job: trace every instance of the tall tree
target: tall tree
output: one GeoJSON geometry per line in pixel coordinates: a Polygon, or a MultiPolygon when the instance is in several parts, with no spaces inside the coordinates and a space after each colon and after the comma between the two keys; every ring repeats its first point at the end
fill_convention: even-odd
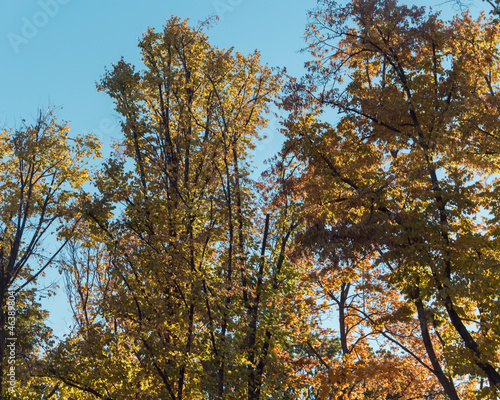
{"type": "Polygon", "coordinates": [[[74,208],[74,202],[82,186],[89,178],[88,169],[83,166],[91,158],[99,155],[99,144],[93,136],[70,136],[68,126],[57,122],[50,108],[45,114],[40,113],[34,125],[25,125],[17,130],[3,130],[0,134],[0,369],[0,392],[3,396],[16,394],[22,378],[33,365],[38,345],[32,340],[46,341],[50,335],[43,323],[45,312],[40,309],[35,288],[38,279],[52,264],[69,239],[79,220],[74,208]],[[57,234],[60,240],[44,251],[42,244],[49,234],[57,234]]]}
{"type": "Polygon", "coordinates": [[[52,372],[64,384],[98,398],[185,399],[262,399],[289,379],[285,353],[290,340],[290,331],[279,323],[293,306],[293,301],[279,302],[279,294],[292,293],[298,274],[289,263],[286,254],[297,224],[286,208],[269,214],[260,207],[250,178],[248,154],[259,129],[264,126],[268,103],[279,89],[280,77],[260,64],[258,52],[246,56],[229,50],[212,47],[202,29],[189,27],[187,21],[171,18],[162,33],[149,29],[139,42],[145,66],[139,71],[121,59],[101,80],[98,87],[113,98],[122,117],[123,140],[97,180],[99,194],[82,205],[88,223],[82,231],[83,250],[66,262],[74,292],[78,329],[54,354],[52,372]]]}
{"type": "MultiPolygon", "coordinates": [[[[291,84],[285,106],[291,112],[287,123],[288,147],[306,166],[304,176],[305,205],[311,226],[317,230],[316,239],[327,245],[328,258],[350,265],[361,255],[383,271],[380,275],[388,289],[397,290],[406,301],[411,315],[418,320],[420,342],[426,349],[425,365],[437,378],[449,398],[467,397],[471,389],[457,386],[462,379],[473,385],[479,396],[496,398],[500,377],[498,321],[498,218],[499,127],[498,78],[499,68],[498,25],[482,16],[475,21],[466,13],[446,22],[423,8],[400,6],[396,1],[358,0],[341,5],[333,1],[323,0],[311,14],[307,38],[311,55],[307,77],[291,84]],[[324,121],[332,108],[339,114],[338,122],[332,125],[324,121]]],[[[401,317],[400,325],[409,320],[401,317]]]]}

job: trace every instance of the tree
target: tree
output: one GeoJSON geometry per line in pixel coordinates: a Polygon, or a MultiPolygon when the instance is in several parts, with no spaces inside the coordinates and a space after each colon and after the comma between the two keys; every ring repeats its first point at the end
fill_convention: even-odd
{"type": "MultiPolygon", "coordinates": [[[[414,332],[418,330],[418,321],[411,317],[412,313],[404,301],[400,300],[397,292],[386,285],[380,271],[366,260],[361,259],[348,265],[336,261],[336,256],[331,254],[327,244],[323,242],[327,249],[323,249],[326,259],[317,262],[307,279],[319,294],[318,298],[323,304],[322,313],[334,318],[334,329],[325,329],[313,340],[307,342],[309,350],[323,368],[315,373],[321,398],[344,398],[355,399],[378,398],[402,399],[445,398],[437,381],[426,366],[424,353],[414,332]],[[337,340],[338,352],[333,355],[323,350],[324,344],[331,336],[337,340]]],[[[302,240],[313,241],[308,232],[302,240]]]]}
{"type": "MultiPolygon", "coordinates": [[[[494,16],[496,22],[498,22],[498,18],[500,14],[500,1],[498,0],[482,0],[483,3],[487,3],[489,7],[490,7],[489,12],[492,16],[494,16]]],[[[454,0],[454,3],[463,11],[467,10],[470,6],[474,4],[473,2],[465,2],[461,0],[454,0]]]]}
{"type": "Polygon", "coordinates": [[[51,371],[63,384],[99,398],[184,399],[263,399],[279,387],[295,383],[286,354],[291,338],[291,330],[283,323],[293,308],[294,285],[301,273],[289,263],[287,255],[296,227],[295,215],[286,207],[278,209],[260,207],[249,173],[248,154],[259,129],[265,125],[266,106],[279,89],[280,79],[270,68],[261,66],[257,52],[247,56],[211,46],[201,28],[190,28],[185,21],[171,18],[162,33],[149,29],[139,43],[145,68],[137,72],[133,66],[121,59],[100,81],[98,88],[112,97],[121,116],[124,138],[96,181],[99,193],[81,204],[87,219],[75,252],[65,263],[69,274],[78,324],[73,334],[53,354],[51,371]],[[280,296],[288,296],[288,301],[280,301],[280,296]]]}
{"type": "MultiPolygon", "coordinates": [[[[349,2],[344,6],[325,0],[311,13],[307,39],[312,59],[308,64],[309,73],[303,80],[290,83],[284,106],[291,112],[286,124],[288,139],[286,146],[304,165],[305,211],[311,227],[317,229],[316,242],[325,257],[351,266],[360,255],[382,271],[380,277],[388,290],[397,290],[407,304],[407,309],[418,321],[420,341],[427,354],[423,365],[437,377],[449,399],[467,397],[473,391],[496,398],[500,377],[497,299],[498,275],[498,175],[499,170],[498,25],[482,16],[476,22],[466,13],[447,22],[421,8],[401,6],[395,1],[363,0],[349,2]],[[329,124],[321,119],[330,108],[339,113],[338,124],[329,124]]],[[[398,324],[403,325],[409,320],[402,314],[398,324]]]]}
{"type": "Polygon", "coordinates": [[[89,179],[88,170],[83,166],[87,159],[99,155],[99,144],[93,136],[70,137],[68,125],[57,123],[52,111],[48,110],[46,114],[40,113],[34,126],[24,125],[19,131],[3,130],[0,134],[0,365],[0,393],[7,396],[18,392],[12,376],[24,381],[37,358],[41,356],[39,346],[45,341],[50,341],[50,332],[43,323],[47,313],[40,308],[34,286],[37,280],[54,261],[66,244],[78,221],[73,208],[75,199],[83,184],[89,179]],[[55,244],[53,251],[43,251],[41,245],[48,235],[57,233],[60,241],[55,244]]]}

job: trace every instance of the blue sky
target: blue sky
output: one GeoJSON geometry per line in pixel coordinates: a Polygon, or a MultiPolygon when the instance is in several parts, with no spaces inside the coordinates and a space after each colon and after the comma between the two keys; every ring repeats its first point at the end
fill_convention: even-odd
{"type": "MultiPolygon", "coordinates": [[[[0,128],[19,127],[22,117],[31,122],[39,109],[44,109],[50,105],[63,108],[59,113],[61,119],[69,121],[72,130],[77,133],[93,132],[107,145],[113,138],[120,139],[120,132],[112,103],[105,94],[96,92],[95,83],[104,72],[104,68],[124,57],[126,61],[139,65],[138,39],[148,26],[160,29],[171,15],[190,19],[192,24],[218,14],[220,19],[208,32],[211,44],[223,48],[233,47],[244,54],[257,49],[261,51],[262,61],[270,66],[287,67],[288,73],[297,76],[302,74],[305,55],[298,52],[304,45],[303,36],[306,20],[306,11],[314,7],[316,0],[119,0],[0,0],[0,128]]],[[[50,324],[58,335],[64,333],[70,320],[66,298],[62,290],[59,296],[43,304],[51,311],[50,324]]],[[[257,147],[255,161],[258,165],[279,150],[281,141],[276,133],[277,124],[273,121],[265,133],[269,138],[257,147]]],[[[438,5],[440,0],[414,2],[419,5],[438,5]]],[[[60,279],[58,273],[50,279],[60,279]]]]}
{"type": "Polygon", "coordinates": [[[119,129],[114,129],[112,104],[105,94],[96,92],[95,83],[104,72],[104,68],[119,60],[122,55],[128,62],[139,63],[138,39],[148,26],[161,28],[166,20],[172,15],[190,19],[193,25],[209,16],[219,14],[221,20],[208,32],[212,44],[224,48],[234,46],[236,50],[247,54],[257,48],[262,52],[262,59],[271,66],[288,66],[291,73],[301,74],[303,56],[297,52],[303,44],[302,40],[307,10],[316,4],[314,0],[190,0],[178,1],[166,0],[122,1],[110,0],[42,0],[36,1],[0,0],[0,49],[2,56],[0,60],[0,126],[18,125],[21,118],[31,119],[39,108],[45,108],[48,104],[64,107],[60,114],[61,118],[69,120],[73,130],[79,133],[93,131],[105,142],[112,136],[119,137],[119,129]]]}

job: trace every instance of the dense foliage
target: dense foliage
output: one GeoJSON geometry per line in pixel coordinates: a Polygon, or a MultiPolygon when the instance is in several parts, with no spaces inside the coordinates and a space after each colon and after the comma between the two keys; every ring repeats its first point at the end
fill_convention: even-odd
{"type": "Polygon", "coordinates": [[[176,18],[169,19],[163,31],[148,30],[139,42],[143,65],[136,67],[122,59],[105,72],[97,87],[112,98],[122,119],[123,138],[93,176],[81,165],[98,152],[99,146],[92,137],[69,137],[67,127],[49,116],[41,117],[35,126],[2,134],[0,165],[1,227],[0,246],[0,360],[4,398],[113,399],[465,399],[500,398],[500,314],[498,288],[500,284],[500,188],[499,25],[495,19],[463,13],[447,21],[421,7],[402,6],[395,0],[320,1],[310,13],[306,37],[310,58],[305,76],[296,79],[262,65],[258,52],[248,55],[211,46],[201,26],[195,28],[176,18]],[[36,278],[55,261],[66,277],[68,295],[74,314],[74,330],[57,344],[43,322],[47,315],[37,302],[36,278]],[[274,100],[287,114],[282,123],[286,142],[259,181],[252,180],[250,155],[274,100]],[[9,391],[8,322],[11,293],[16,294],[22,354],[17,360],[18,385],[9,391]],[[58,248],[45,257],[36,248],[46,233],[59,231],[58,248]]]}

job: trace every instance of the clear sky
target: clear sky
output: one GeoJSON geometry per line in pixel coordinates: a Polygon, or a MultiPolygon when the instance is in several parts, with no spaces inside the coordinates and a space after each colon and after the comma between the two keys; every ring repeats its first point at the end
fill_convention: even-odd
{"type": "Polygon", "coordinates": [[[28,119],[36,114],[36,110],[50,104],[64,107],[60,114],[63,119],[69,120],[73,130],[79,133],[93,131],[105,142],[110,136],[119,137],[119,129],[113,129],[111,121],[114,115],[111,102],[105,94],[96,92],[95,83],[103,73],[105,66],[109,66],[123,56],[127,62],[139,63],[138,39],[148,26],[161,29],[167,19],[172,15],[190,19],[193,25],[211,15],[220,15],[220,21],[208,31],[211,44],[224,48],[232,47],[246,54],[257,48],[262,52],[262,60],[272,66],[288,66],[291,73],[301,74],[303,56],[297,52],[303,44],[302,38],[306,19],[306,10],[314,6],[315,0],[145,0],[141,1],[121,0],[0,0],[0,126],[11,126],[19,123],[21,117],[28,119]]]}
{"type": "MultiPolygon", "coordinates": [[[[219,15],[219,21],[207,32],[211,44],[223,48],[233,47],[244,54],[257,49],[262,53],[262,61],[270,66],[287,67],[288,73],[297,76],[302,75],[305,55],[298,52],[304,45],[303,36],[306,20],[306,11],[314,7],[316,0],[84,0],[0,0],[0,128],[19,127],[22,118],[32,122],[38,110],[51,105],[63,108],[59,113],[61,119],[69,121],[72,130],[77,133],[93,132],[107,145],[112,138],[120,139],[120,131],[112,104],[105,94],[97,92],[95,83],[104,72],[104,68],[124,57],[126,61],[139,65],[138,39],[148,26],[160,29],[171,15],[189,19],[193,25],[210,16],[219,15]]],[[[70,317],[63,290],[56,299],[43,304],[51,311],[50,324],[57,334],[65,333],[70,317]]],[[[279,150],[281,142],[276,134],[277,125],[273,122],[265,132],[270,138],[257,147],[255,162],[259,163],[279,150]]],[[[414,1],[418,5],[439,5],[442,1],[414,1]]]]}

